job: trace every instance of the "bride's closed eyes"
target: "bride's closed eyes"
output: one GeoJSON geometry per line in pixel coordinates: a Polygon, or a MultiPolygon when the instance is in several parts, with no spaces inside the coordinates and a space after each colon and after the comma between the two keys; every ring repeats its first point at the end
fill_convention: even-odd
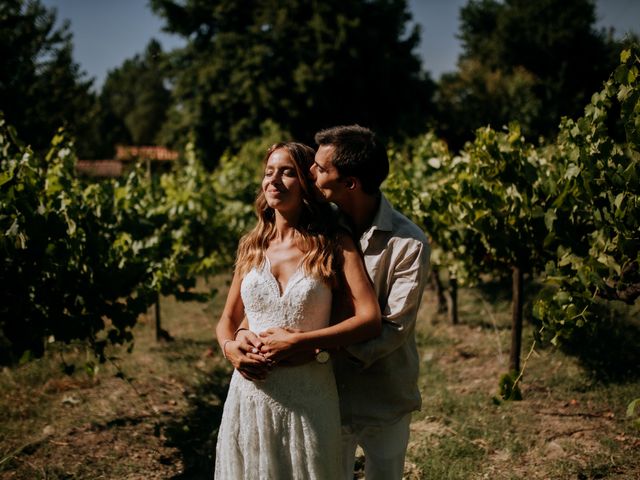
{"type": "MultiPolygon", "coordinates": [[[[294,168],[289,167],[288,167],[281,169],[281,171],[283,176],[292,177],[296,177],[296,173],[294,168]]],[[[271,168],[267,168],[265,171],[264,175],[265,177],[269,177],[273,175],[277,172],[277,169],[271,168]]]]}

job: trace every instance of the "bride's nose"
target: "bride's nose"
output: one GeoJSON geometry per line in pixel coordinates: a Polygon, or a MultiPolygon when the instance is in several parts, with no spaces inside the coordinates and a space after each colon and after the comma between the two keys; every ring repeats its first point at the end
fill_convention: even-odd
{"type": "Polygon", "coordinates": [[[281,185],[283,184],[282,179],[282,174],[277,172],[274,172],[270,177],[268,181],[269,184],[276,185],[281,185]]]}

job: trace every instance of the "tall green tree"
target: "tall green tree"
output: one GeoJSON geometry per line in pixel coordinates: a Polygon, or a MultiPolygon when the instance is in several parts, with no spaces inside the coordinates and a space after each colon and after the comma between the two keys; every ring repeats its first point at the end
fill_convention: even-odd
{"type": "Polygon", "coordinates": [[[446,74],[441,78],[436,98],[439,106],[437,129],[449,142],[452,149],[457,150],[468,140],[472,140],[472,133],[476,127],[487,125],[497,129],[504,125],[508,125],[513,118],[517,118],[523,132],[528,136],[533,133],[543,107],[543,101],[537,94],[537,77],[523,67],[516,67],[510,72],[499,69],[493,69],[474,57],[459,61],[457,72],[446,74]]]}
{"type": "Polygon", "coordinates": [[[300,140],[312,143],[315,130],[336,124],[356,122],[373,128],[382,134],[392,137],[424,131],[433,89],[430,79],[422,72],[420,61],[413,51],[419,40],[419,29],[406,30],[410,15],[404,0],[329,0],[325,1],[225,0],[214,2],[199,0],[151,0],[152,8],[166,20],[166,30],[185,36],[187,47],[173,52],[174,103],[164,129],[165,138],[178,143],[190,131],[195,133],[197,147],[206,153],[210,167],[226,148],[236,150],[243,142],[259,133],[261,124],[269,118],[300,140]]]}
{"type": "Polygon", "coordinates": [[[117,143],[131,143],[137,145],[156,144],[158,135],[165,120],[170,101],[170,92],[166,83],[166,76],[164,72],[164,55],[161,45],[153,38],[148,44],[144,53],[127,60],[119,67],[109,72],[100,96],[101,116],[101,129],[110,142],[111,146],[117,143]]]}
{"type": "Polygon", "coordinates": [[[0,3],[0,56],[2,64],[0,71],[0,107],[4,112],[6,119],[17,128],[22,139],[40,151],[47,149],[52,137],[60,126],[66,126],[67,130],[79,138],[77,145],[81,156],[88,147],[83,140],[96,114],[94,95],[90,91],[92,80],[87,80],[72,56],[72,40],[68,21],[56,28],[56,13],[54,9],[48,9],[38,0],[7,0],[0,3]]]}
{"type": "Polygon", "coordinates": [[[459,72],[442,78],[439,111],[442,116],[441,131],[457,149],[472,136],[476,128],[488,124],[498,129],[506,124],[506,120],[518,120],[527,136],[534,140],[539,136],[550,138],[556,133],[562,116],[578,117],[594,91],[598,90],[615,66],[621,43],[595,28],[595,6],[593,0],[541,0],[533,2],[526,0],[472,0],[460,10],[460,36],[463,51],[459,60],[459,72]],[[503,88],[487,88],[495,77],[502,78],[503,88]],[[505,96],[505,90],[514,94],[505,96]],[[470,73],[470,65],[476,66],[470,73]]]}

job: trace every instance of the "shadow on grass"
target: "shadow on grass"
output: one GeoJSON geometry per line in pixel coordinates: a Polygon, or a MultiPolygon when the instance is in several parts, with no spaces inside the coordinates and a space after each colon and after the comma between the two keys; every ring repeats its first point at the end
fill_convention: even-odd
{"type": "Polygon", "coordinates": [[[480,282],[475,287],[486,302],[493,305],[500,303],[509,303],[511,299],[512,288],[511,283],[511,278],[508,276],[503,276],[501,277],[486,277],[480,282]]]}
{"type": "Polygon", "coordinates": [[[586,329],[577,329],[572,336],[570,343],[564,344],[562,348],[565,352],[576,357],[594,379],[605,383],[609,382],[620,383],[640,379],[640,328],[639,322],[624,318],[613,321],[609,320],[599,322],[593,332],[586,329]]]}
{"type": "MultiPolygon", "coordinates": [[[[592,378],[596,381],[622,383],[640,379],[640,306],[637,301],[635,305],[626,305],[621,302],[604,302],[593,308],[594,317],[588,327],[576,328],[562,346],[562,350],[567,354],[576,357],[592,378]]],[[[479,295],[486,303],[493,306],[501,304],[510,309],[511,295],[511,281],[509,277],[495,278],[487,278],[475,287],[479,295]]],[[[529,276],[525,276],[523,314],[525,322],[539,329],[540,325],[533,319],[532,307],[543,285],[529,276]]],[[[486,316],[479,316],[468,324],[487,329],[507,330],[511,328],[510,323],[496,325],[487,321],[486,316]]]]}
{"type": "Polygon", "coordinates": [[[181,418],[173,419],[159,427],[167,438],[166,445],[177,448],[181,455],[184,467],[183,472],[170,478],[174,480],[191,480],[213,478],[215,458],[215,447],[225,399],[228,391],[230,377],[227,369],[219,368],[211,372],[206,382],[196,385],[189,390],[185,392],[189,405],[185,415],[181,418]]]}
{"type": "Polygon", "coordinates": [[[149,348],[150,353],[161,355],[169,362],[193,362],[198,361],[201,357],[203,352],[212,346],[212,340],[198,340],[186,338],[175,338],[170,342],[161,342],[149,348]]]}
{"type": "MultiPolygon", "coordinates": [[[[165,445],[176,449],[184,467],[182,473],[169,478],[176,480],[184,480],[213,478],[215,458],[215,447],[225,399],[229,388],[230,372],[225,363],[213,362],[214,366],[206,374],[186,388],[184,395],[188,405],[183,416],[176,418],[171,418],[156,426],[156,435],[162,433],[166,439],[165,445]]],[[[202,355],[211,345],[211,341],[177,337],[172,341],[152,348],[170,364],[175,363],[177,368],[181,369],[180,364],[193,365],[202,361],[202,355]]],[[[173,458],[160,459],[165,462],[173,462],[177,459],[173,458]]]]}
{"type": "MultiPolygon", "coordinates": [[[[459,300],[461,323],[487,330],[511,330],[512,290],[512,280],[510,276],[495,277],[485,276],[479,283],[465,292],[466,300],[459,300]]],[[[524,323],[531,324],[532,306],[535,299],[540,290],[540,285],[527,274],[524,281],[523,312],[524,323]]]]}

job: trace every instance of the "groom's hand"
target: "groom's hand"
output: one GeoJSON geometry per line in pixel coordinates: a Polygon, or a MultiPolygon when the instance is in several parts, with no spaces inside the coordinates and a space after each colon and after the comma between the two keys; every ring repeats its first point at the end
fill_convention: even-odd
{"type": "Polygon", "coordinates": [[[315,360],[316,353],[315,350],[304,350],[291,355],[282,360],[278,364],[278,366],[296,366],[304,364],[309,362],[315,360]]]}
{"type": "Polygon", "coordinates": [[[259,333],[259,336],[263,343],[260,352],[266,358],[276,363],[294,361],[298,353],[295,340],[296,336],[302,330],[283,328],[279,327],[275,327],[259,333]]]}

